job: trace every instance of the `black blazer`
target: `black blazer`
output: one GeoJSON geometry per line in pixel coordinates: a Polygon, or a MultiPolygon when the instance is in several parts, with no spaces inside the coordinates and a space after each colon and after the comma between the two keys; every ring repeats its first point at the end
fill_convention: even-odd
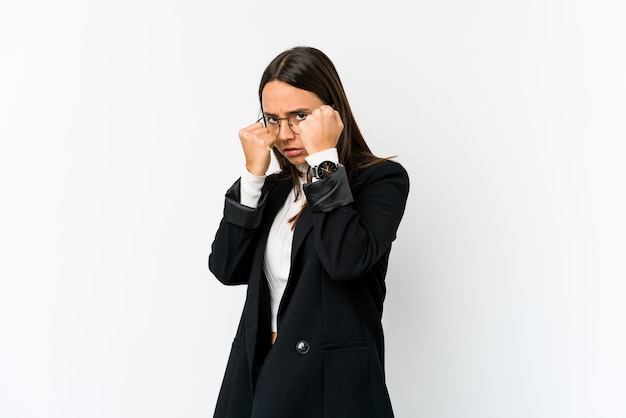
{"type": "Polygon", "coordinates": [[[285,201],[292,186],[290,179],[279,181],[277,175],[267,176],[258,207],[253,209],[240,204],[239,179],[227,192],[223,217],[211,248],[209,268],[219,281],[227,285],[248,284],[246,301],[227,365],[214,416],[234,418],[247,417],[280,418],[308,417],[367,418],[393,417],[393,413],[384,378],[384,344],[381,320],[385,290],[385,277],[392,243],[404,212],[409,189],[408,173],[398,162],[386,161],[356,173],[351,186],[343,168],[324,180],[303,185],[308,204],[298,219],[293,238],[290,275],[278,312],[278,338],[273,346],[270,342],[270,316],[269,293],[262,266],[267,237],[275,215],[285,201]]]}

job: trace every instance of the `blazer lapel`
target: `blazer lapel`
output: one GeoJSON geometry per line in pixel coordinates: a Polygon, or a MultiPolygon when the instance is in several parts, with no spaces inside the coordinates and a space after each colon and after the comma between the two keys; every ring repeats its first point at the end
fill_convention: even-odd
{"type": "Polygon", "coordinates": [[[313,224],[312,216],[310,211],[308,205],[303,208],[303,209],[297,221],[296,228],[295,228],[292,246],[291,261],[292,266],[298,253],[298,252],[312,228],[313,224]]]}
{"type": "Polygon", "coordinates": [[[263,269],[263,261],[268,235],[274,218],[285,202],[290,191],[292,183],[288,181],[283,181],[272,188],[269,192],[263,211],[263,219],[261,223],[253,263],[254,274],[248,284],[248,307],[246,311],[246,348],[248,361],[251,366],[252,380],[254,386],[257,372],[255,365],[260,365],[271,346],[270,337],[270,305],[269,294],[263,269]]]}
{"type": "Polygon", "coordinates": [[[291,266],[288,281],[279,307],[278,316],[279,327],[280,327],[281,317],[284,311],[289,304],[296,284],[300,278],[297,274],[293,274],[294,270],[299,272],[299,268],[297,267],[298,255],[305,242],[307,237],[312,230],[313,225],[311,213],[307,205],[302,211],[298,218],[292,243],[291,266]]]}

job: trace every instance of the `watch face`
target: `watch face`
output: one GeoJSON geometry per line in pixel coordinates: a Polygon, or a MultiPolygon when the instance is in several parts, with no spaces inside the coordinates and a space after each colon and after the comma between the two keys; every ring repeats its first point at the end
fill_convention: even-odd
{"type": "Polygon", "coordinates": [[[326,178],[331,174],[337,170],[337,165],[330,161],[325,161],[321,163],[320,163],[318,167],[317,168],[317,172],[318,178],[322,179],[326,178]]]}

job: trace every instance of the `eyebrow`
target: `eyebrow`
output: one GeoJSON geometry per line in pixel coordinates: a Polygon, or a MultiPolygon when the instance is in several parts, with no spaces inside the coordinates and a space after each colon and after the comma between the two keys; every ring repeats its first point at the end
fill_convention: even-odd
{"type": "MultiPolygon", "coordinates": [[[[310,114],[311,112],[311,110],[307,108],[298,108],[288,112],[286,113],[289,115],[300,113],[305,113],[310,114]]],[[[269,112],[265,112],[266,111],[263,112],[264,116],[277,116],[279,115],[269,112]]]]}

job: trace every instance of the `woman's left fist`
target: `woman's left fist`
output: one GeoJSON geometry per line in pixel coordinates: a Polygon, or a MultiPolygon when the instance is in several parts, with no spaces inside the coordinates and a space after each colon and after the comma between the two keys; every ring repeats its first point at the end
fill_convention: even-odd
{"type": "Polygon", "coordinates": [[[329,105],[323,105],[316,109],[299,124],[301,141],[308,154],[312,154],[317,152],[336,147],[340,136],[344,126],[339,113],[329,105]]]}

